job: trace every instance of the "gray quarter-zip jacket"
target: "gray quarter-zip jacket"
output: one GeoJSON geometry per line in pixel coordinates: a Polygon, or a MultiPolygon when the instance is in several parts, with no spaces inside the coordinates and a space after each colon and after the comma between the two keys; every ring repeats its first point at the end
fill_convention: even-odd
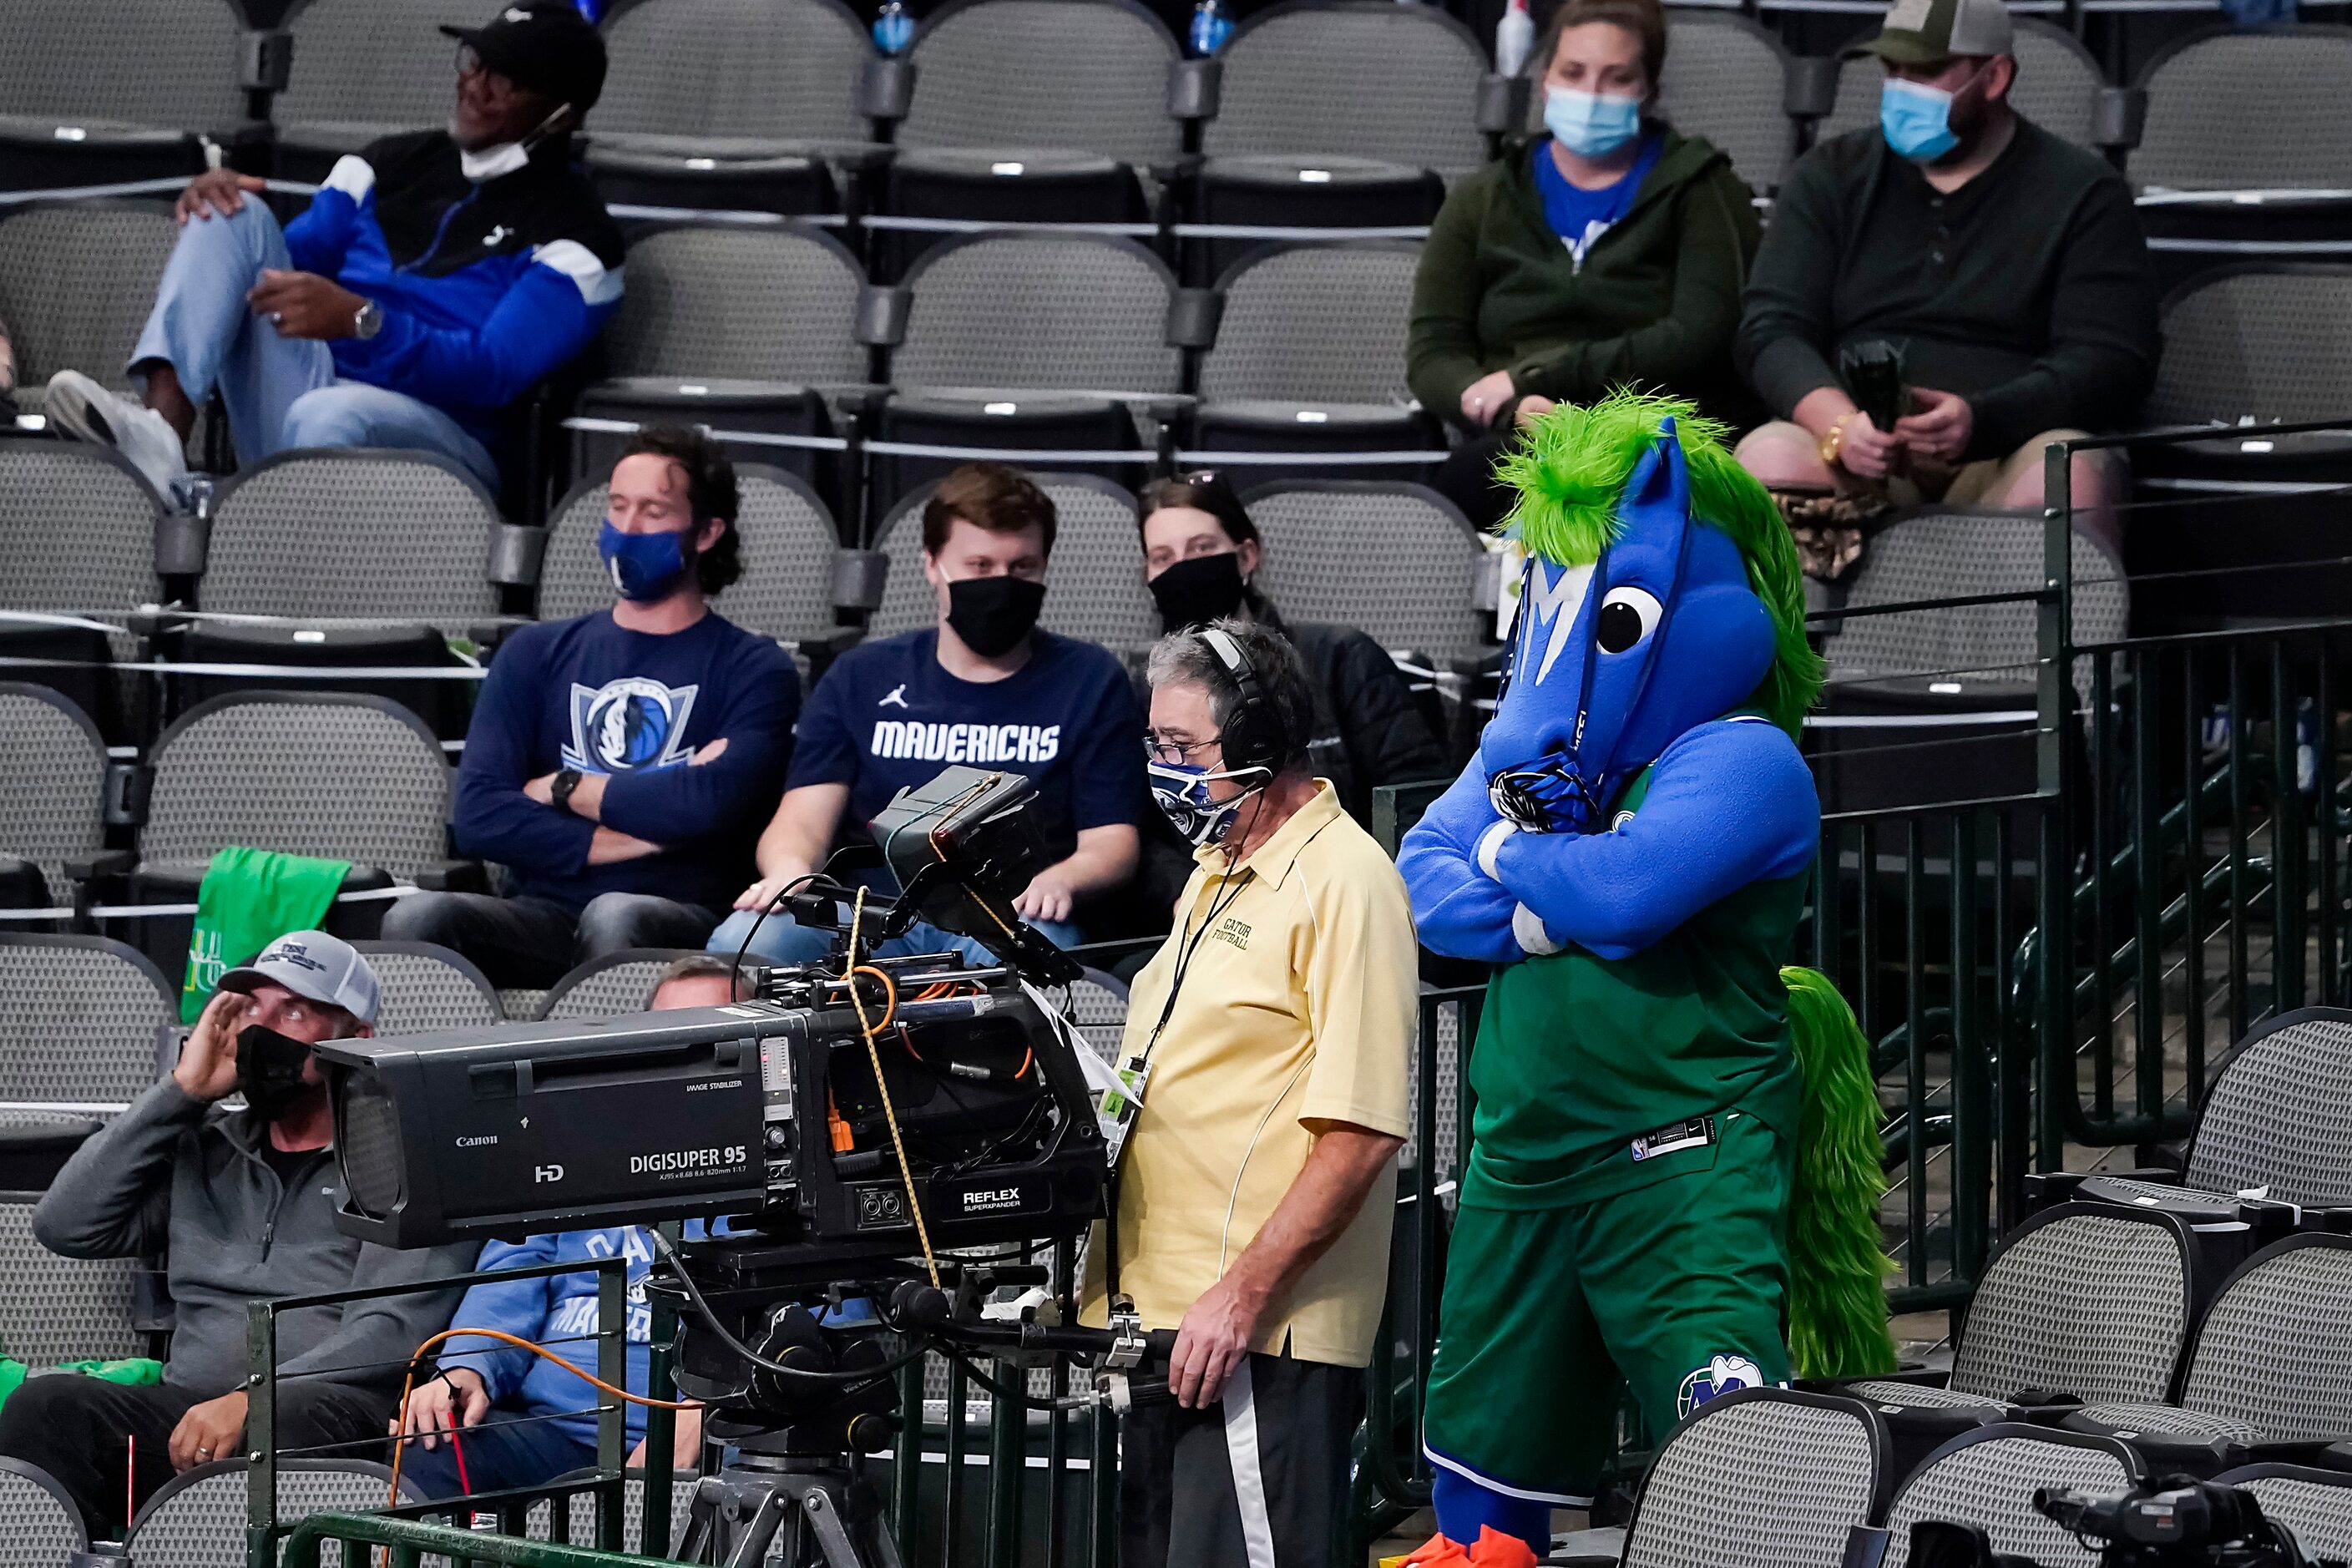
{"type": "MultiPolygon", "coordinates": [[[[177,1317],[163,1381],[210,1398],[241,1386],[250,1369],[247,1342],[247,1302],[457,1276],[471,1268],[478,1248],[467,1245],[403,1252],[341,1235],[332,1223],[341,1187],[331,1149],[316,1152],[284,1184],[257,1151],[267,1128],[245,1110],[194,1100],[167,1078],[143,1093],[121,1118],[80,1146],[36,1207],[32,1229],[42,1243],[63,1256],[91,1258],[152,1256],[161,1250],[177,1317]]],[[[454,1287],[282,1313],[277,1325],[279,1374],[316,1373],[341,1384],[396,1391],[403,1364],[425,1337],[447,1326],[461,1290],[454,1287]]]]}

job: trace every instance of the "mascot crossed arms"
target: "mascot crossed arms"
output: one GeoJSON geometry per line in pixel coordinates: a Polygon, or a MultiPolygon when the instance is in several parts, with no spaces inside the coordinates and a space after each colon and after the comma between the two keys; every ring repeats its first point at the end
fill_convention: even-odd
{"type": "Polygon", "coordinates": [[[1821,810],[1795,736],[1822,681],[1822,662],[1804,639],[1798,559],[1774,503],[1687,402],[1622,392],[1588,409],[1563,407],[1538,420],[1497,471],[1519,494],[1505,527],[1528,558],[1501,699],[1475,758],[1405,839],[1399,858],[1425,947],[1496,964],[1470,1064],[1475,1139],[1460,1190],[1424,1422],[1441,1537],[1408,1562],[1525,1563],[1549,1547],[1550,1509],[1588,1505],[1612,1454],[1621,1378],[1656,1438],[1712,1396],[1792,1377],[1891,1372],[1875,1206],[1883,1184],[1868,1049],[1843,1003],[1821,974],[1787,967],[1811,887],[1821,810]]]}

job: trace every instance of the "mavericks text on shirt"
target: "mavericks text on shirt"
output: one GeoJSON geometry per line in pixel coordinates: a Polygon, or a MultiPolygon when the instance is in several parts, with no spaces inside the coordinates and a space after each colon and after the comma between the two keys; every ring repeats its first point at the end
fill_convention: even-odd
{"type": "Polygon", "coordinates": [[[1047,763],[1058,754],[1061,725],[941,723],[908,721],[877,721],[869,748],[874,757],[970,763],[1047,763]]]}

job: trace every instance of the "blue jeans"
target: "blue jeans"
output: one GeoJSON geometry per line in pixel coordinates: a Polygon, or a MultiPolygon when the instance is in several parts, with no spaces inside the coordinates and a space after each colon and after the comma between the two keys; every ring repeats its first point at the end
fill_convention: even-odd
{"type": "MultiPolygon", "coordinates": [[[[544,1419],[525,1419],[535,1413],[495,1406],[480,1425],[461,1431],[465,1477],[473,1493],[539,1485],[596,1462],[595,1443],[571,1431],[569,1423],[544,1419]]],[[[452,1442],[445,1435],[432,1450],[412,1440],[402,1458],[402,1475],[428,1498],[442,1499],[465,1494],[452,1442]]],[[[628,1442],[633,1447],[638,1436],[632,1433],[628,1442]]]]}
{"type": "Polygon", "coordinates": [[[264,268],[289,269],[291,260],[278,222],[260,202],[249,199],[236,216],[191,219],[183,229],[158,287],[155,305],[130,358],[132,367],[156,359],[170,363],[190,400],[200,405],[216,391],[223,400],[240,463],[249,466],[278,451],[310,447],[360,446],[423,450],[450,458],[494,490],[499,482],[496,463],[483,445],[446,413],[407,395],[337,377],[331,349],[325,342],[283,337],[267,318],[253,312],[245,299],[264,268]]]}
{"type": "MultiPolygon", "coordinates": [[[[761,921],[746,956],[774,964],[799,964],[824,957],[835,935],[829,930],[802,926],[780,909],[761,921]]],[[[969,937],[955,935],[926,922],[917,921],[901,936],[881,944],[876,951],[878,956],[896,957],[946,951],[959,954],[967,964],[977,967],[996,963],[982,945],[969,937]]],[[[741,948],[758,912],[737,909],[711,933],[706,950],[731,957],[741,948]]],[[[1066,921],[1037,921],[1029,923],[1055,946],[1066,949],[1084,940],[1077,927],[1066,921]]]]}

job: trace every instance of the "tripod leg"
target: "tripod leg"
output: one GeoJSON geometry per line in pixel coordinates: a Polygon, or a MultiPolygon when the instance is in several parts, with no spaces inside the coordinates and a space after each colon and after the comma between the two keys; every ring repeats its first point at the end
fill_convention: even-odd
{"type": "Polygon", "coordinates": [[[829,1489],[810,1489],[802,1499],[803,1519],[823,1550],[826,1568],[899,1568],[898,1556],[886,1531],[875,1528],[872,1533],[875,1545],[874,1561],[868,1564],[853,1536],[840,1506],[840,1496],[829,1489]]]}
{"type": "Polygon", "coordinates": [[[677,1547],[675,1560],[680,1563],[707,1564],[715,1563],[716,1534],[719,1512],[717,1500],[721,1494],[722,1483],[718,1477],[706,1477],[698,1484],[689,1507],[688,1526],[677,1547]]]}
{"type": "Polygon", "coordinates": [[[725,1559],[725,1568],[761,1568],[780,1525],[794,1504],[781,1489],[764,1496],[750,1520],[745,1522],[725,1559]]]}

